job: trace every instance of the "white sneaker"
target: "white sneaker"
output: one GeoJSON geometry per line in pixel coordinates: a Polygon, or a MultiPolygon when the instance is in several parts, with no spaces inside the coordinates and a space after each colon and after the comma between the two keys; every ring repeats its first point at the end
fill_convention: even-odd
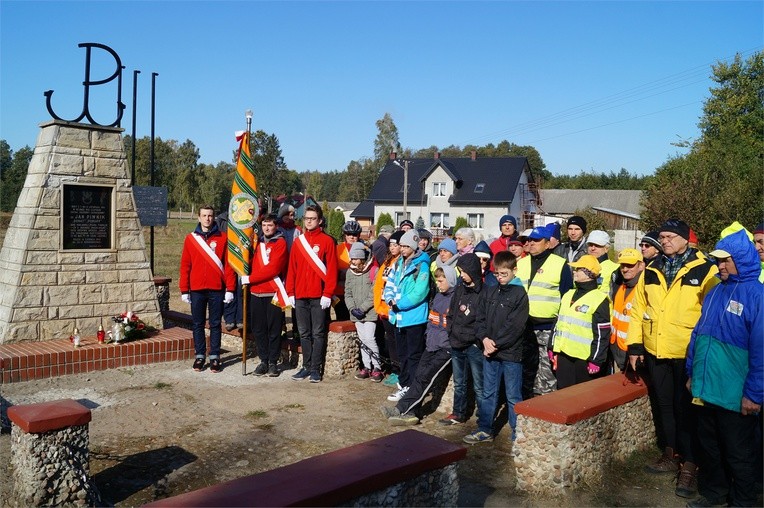
{"type": "Polygon", "coordinates": [[[394,402],[398,402],[406,393],[408,391],[409,387],[402,387],[401,389],[387,397],[387,400],[394,402]]]}

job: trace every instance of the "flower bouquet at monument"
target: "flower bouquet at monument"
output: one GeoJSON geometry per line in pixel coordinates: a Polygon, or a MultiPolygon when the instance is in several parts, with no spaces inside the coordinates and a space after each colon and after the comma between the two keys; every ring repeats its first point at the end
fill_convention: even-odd
{"type": "Polygon", "coordinates": [[[128,311],[112,317],[112,321],[116,324],[112,329],[111,339],[115,342],[124,342],[144,338],[148,329],[147,325],[140,319],[138,315],[130,311],[128,311]]]}

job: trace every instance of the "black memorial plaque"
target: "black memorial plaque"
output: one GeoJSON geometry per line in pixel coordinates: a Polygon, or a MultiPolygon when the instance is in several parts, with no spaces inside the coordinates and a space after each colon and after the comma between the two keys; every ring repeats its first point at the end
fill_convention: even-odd
{"type": "Polygon", "coordinates": [[[168,208],[167,187],[133,186],[133,191],[139,220],[142,226],[167,226],[167,212],[168,208]]]}
{"type": "Polygon", "coordinates": [[[112,195],[114,188],[110,187],[79,185],[63,185],[63,207],[62,211],[63,223],[63,249],[70,250],[103,250],[112,248],[112,195]]]}

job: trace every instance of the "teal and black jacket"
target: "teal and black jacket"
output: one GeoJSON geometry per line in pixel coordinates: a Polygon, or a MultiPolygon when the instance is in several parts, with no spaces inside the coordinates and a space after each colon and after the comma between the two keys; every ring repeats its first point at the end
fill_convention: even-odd
{"type": "Polygon", "coordinates": [[[687,355],[686,368],[691,380],[692,395],[706,402],[736,412],[741,411],[741,400],[743,396],[757,404],[762,404],[764,385],[764,285],[758,280],[761,269],[757,252],[745,231],[741,230],[724,238],[717,243],[716,247],[729,253],[735,263],[738,273],[717,285],[708,293],[703,303],[701,316],[692,333],[687,355]]]}

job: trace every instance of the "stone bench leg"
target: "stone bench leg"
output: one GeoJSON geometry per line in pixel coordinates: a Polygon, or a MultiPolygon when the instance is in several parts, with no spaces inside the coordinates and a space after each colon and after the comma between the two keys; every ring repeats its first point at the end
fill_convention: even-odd
{"type": "Polygon", "coordinates": [[[324,370],[324,376],[328,378],[339,378],[349,374],[353,374],[359,367],[360,363],[360,349],[359,340],[355,326],[351,321],[336,321],[330,323],[327,340],[327,349],[324,370]]]}
{"type": "Polygon", "coordinates": [[[20,506],[59,506],[63,505],[96,506],[101,504],[100,496],[90,477],[89,464],[89,422],[91,418],[90,410],[73,400],[63,400],[52,402],[14,406],[8,408],[8,417],[13,423],[11,433],[11,459],[14,503],[20,506]]]}

